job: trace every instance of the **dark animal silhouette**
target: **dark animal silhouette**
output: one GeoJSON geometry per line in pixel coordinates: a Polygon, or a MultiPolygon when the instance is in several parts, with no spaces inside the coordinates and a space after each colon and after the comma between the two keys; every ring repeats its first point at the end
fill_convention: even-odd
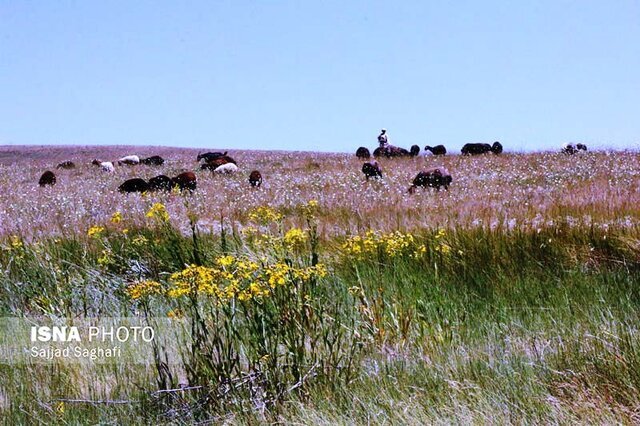
{"type": "Polygon", "coordinates": [[[432,147],[430,146],[425,146],[425,150],[430,152],[434,155],[446,155],[447,151],[444,145],[437,145],[432,147]]]}
{"type": "Polygon", "coordinates": [[[364,163],[362,167],[362,171],[365,175],[367,181],[371,178],[382,178],[382,174],[381,169],[377,161],[372,162],[374,163],[368,162],[364,163]]]}
{"type": "Polygon", "coordinates": [[[151,191],[169,191],[173,188],[173,183],[171,178],[165,175],[158,175],[158,176],[151,178],[148,183],[149,189],[151,191]]]}
{"type": "Polygon", "coordinates": [[[262,176],[260,172],[256,170],[255,170],[250,173],[249,178],[249,183],[250,183],[252,187],[260,187],[262,182],[262,176]]]}
{"type": "Polygon", "coordinates": [[[496,141],[493,146],[486,143],[471,143],[465,144],[461,150],[462,155],[477,155],[484,154],[489,152],[493,152],[494,154],[498,154],[502,153],[503,149],[502,145],[496,141]]]}
{"type": "Polygon", "coordinates": [[[100,160],[96,159],[92,160],[91,164],[93,165],[100,166],[102,162],[100,160]]]}
{"type": "Polygon", "coordinates": [[[389,145],[385,147],[379,147],[374,150],[373,155],[376,158],[381,157],[385,157],[389,158],[394,157],[398,157],[411,156],[410,152],[405,149],[394,146],[389,145]]]}
{"type": "Polygon", "coordinates": [[[60,163],[55,167],[58,169],[74,169],[76,166],[74,162],[70,161],[65,161],[60,163]]]}
{"type": "Polygon", "coordinates": [[[200,170],[207,170],[211,171],[215,170],[215,168],[219,166],[218,164],[214,163],[204,163],[200,165],[200,170]]]}
{"type": "Polygon", "coordinates": [[[579,143],[575,145],[571,143],[568,143],[563,146],[561,152],[565,154],[572,155],[577,153],[580,151],[587,151],[587,148],[585,144],[579,143]]]}
{"type": "Polygon", "coordinates": [[[161,157],[157,155],[146,158],[140,160],[140,163],[147,165],[156,166],[164,164],[165,160],[161,157]]]}
{"type": "Polygon", "coordinates": [[[197,180],[196,175],[192,172],[183,172],[172,179],[173,186],[178,186],[182,190],[187,190],[192,191],[196,190],[197,184],[197,180]]]}
{"type": "Polygon", "coordinates": [[[410,155],[413,157],[418,156],[420,153],[420,147],[417,145],[412,145],[410,149],[410,155]]]}
{"type": "Polygon", "coordinates": [[[490,152],[491,148],[490,144],[482,143],[466,143],[461,150],[462,155],[475,155],[484,154],[490,152]]]}
{"type": "Polygon", "coordinates": [[[203,159],[207,162],[211,160],[215,159],[219,157],[225,156],[227,155],[227,151],[223,152],[225,153],[219,152],[209,152],[202,154],[198,154],[197,157],[197,161],[201,161],[203,159]]]}
{"type": "Polygon", "coordinates": [[[229,163],[235,164],[235,161],[229,161],[227,160],[231,157],[226,156],[222,156],[215,159],[208,161],[203,164],[199,167],[203,170],[209,170],[213,171],[214,170],[218,167],[223,165],[229,163]]]}
{"type": "Polygon", "coordinates": [[[414,193],[417,187],[427,188],[428,187],[432,187],[439,191],[441,186],[447,190],[452,181],[452,178],[448,171],[443,167],[438,167],[436,168],[432,168],[418,173],[408,191],[410,193],[414,193]]]}
{"type": "Polygon", "coordinates": [[[51,171],[45,171],[41,176],[39,180],[39,186],[43,187],[46,186],[52,186],[56,184],[56,178],[55,174],[51,171]]]}
{"type": "Polygon", "coordinates": [[[368,148],[364,147],[359,147],[356,152],[356,157],[359,158],[363,159],[367,159],[371,157],[371,154],[368,148]]]}
{"type": "Polygon", "coordinates": [[[138,178],[133,178],[127,180],[118,187],[118,191],[123,193],[144,192],[149,190],[149,185],[144,179],[138,178]]]}

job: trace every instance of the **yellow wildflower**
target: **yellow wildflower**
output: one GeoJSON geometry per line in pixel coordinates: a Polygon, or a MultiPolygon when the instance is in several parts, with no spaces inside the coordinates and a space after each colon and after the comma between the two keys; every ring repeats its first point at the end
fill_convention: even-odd
{"type": "Polygon", "coordinates": [[[111,250],[107,249],[103,250],[102,249],[101,256],[97,259],[97,263],[101,266],[105,267],[113,263],[113,259],[111,250]]]}
{"type": "Polygon", "coordinates": [[[177,272],[171,275],[169,281],[173,284],[168,293],[169,297],[178,297],[189,294],[193,292],[199,292],[212,295],[219,296],[220,294],[218,287],[214,285],[214,279],[221,272],[215,269],[201,266],[191,265],[180,272],[177,272]]]}
{"type": "Polygon", "coordinates": [[[298,228],[293,228],[285,233],[283,240],[286,246],[290,249],[301,246],[305,242],[307,238],[306,233],[302,230],[298,228]]]}
{"type": "Polygon", "coordinates": [[[23,243],[19,236],[13,235],[15,236],[11,236],[10,239],[11,248],[15,250],[19,250],[23,248],[23,243]]]}
{"type": "Polygon", "coordinates": [[[283,216],[279,213],[273,209],[267,206],[261,206],[252,210],[249,214],[249,219],[252,221],[264,224],[268,224],[273,222],[277,222],[281,220],[283,216]]]}
{"type": "Polygon", "coordinates": [[[232,265],[236,259],[232,256],[228,255],[227,256],[219,257],[216,261],[217,264],[223,267],[227,267],[232,265]]]}
{"type": "Polygon", "coordinates": [[[146,217],[156,219],[162,222],[167,222],[170,218],[165,206],[161,203],[157,202],[152,205],[152,206],[146,214],[146,217]]]}
{"type": "Polygon", "coordinates": [[[122,220],[122,216],[121,212],[117,211],[111,216],[110,220],[112,224],[119,224],[122,220]]]}
{"type": "Polygon", "coordinates": [[[143,235],[137,235],[137,236],[133,238],[132,243],[137,246],[141,246],[147,243],[148,241],[148,239],[143,235]]]}
{"type": "Polygon", "coordinates": [[[87,235],[92,238],[100,238],[102,233],[106,230],[103,226],[93,226],[87,231],[87,235]]]}
{"type": "Polygon", "coordinates": [[[133,300],[137,300],[150,295],[161,294],[162,290],[161,284],[155,281],[149,280],[144,280],[132,284],[127,287],[125,291],[129,296],[133,300]]]}
{"type": "Polygon", "coordinates": [[[179,309],[173,309],[168,312],[167,313],[167,317],[171,319],[180,319],[184,317],[184,313],[179,309]]]}

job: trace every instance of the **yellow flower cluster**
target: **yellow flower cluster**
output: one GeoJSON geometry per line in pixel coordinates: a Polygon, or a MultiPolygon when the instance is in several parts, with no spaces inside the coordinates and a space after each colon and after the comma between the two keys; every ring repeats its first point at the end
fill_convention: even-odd
{"type": "Polygon", "coordinates": [[[141,246],[146,244],[148,241],[148,239],[143,235],[138,235],[134,237],[132,241],[133,245],[137,246],[141,246]]]}
{"type": "Polygon", "coordinates": [[[265,225],[273,222],[277,222],[281,220],[283,216],[279,213],[273,209],[267,206],[259,206],[251,211],[248,216],[251,221],[263,224],[265,225]]]}
{"type": "Polygon", "coordinates": [[[368,231],[364,237],[357,235],[349,238],[342,244],[341,249],[346,255],[360,259],[375,253],[383,252],[390,258],[403,255],[409,255],[413,257],[418,257],[426,252],[426,248],[423,244],[418,245],[413,235],[399,231],[383,234],[373,231],[368,231]]]}
{"type": "Polygon", "coordinates": [[[207,267],[192,265],[180,272],[172,274],[169,280],[171,285],[166,295],[172,298],[176,298],[195,293],[200,293],[212,296],[222,303],[235,299],[239,301],[245,301],[269,297],[276,287],[303,282],[308,282],[313,279],[325,277],[327,273],[326,267],[320,264],[315,266],[303,267],[294,267],[282,262],[278,262],[271,264],[260,264],[245,258],[238,258],[229,255],[220,257],[215,260],[216,267],[207,267]]]}
{"type": "Polygon", "coordinates": [[[296,228],[292,228],[286,232],[283,238],[283,241],[287,248],[292,249],[299,247],[303,245],[307,239],[307,235],[302,229],[296,228]]]}
{"type": "Polygon", "coordinates": [[[102,234],[105,230],[105,227],[101,226],[93,226],[87,231],[87,235],[91,238],[100,238],[102,234]]]}
{"type": "Polygon", "coordinates": [[[122,213],[118,211],[114,212],[116,213],[113,213],[110,219],[110,222],[114,224],[119,224],[122,220],[122,213]]]}
{"type": "MultiPolygon", "coordinates": [[[[8,245],[2,245],[2,250],[9,252],[14,252],[14,256],[19,259],[23,259],[25,254],[24,250],[24,244],[21,238],[17,234],[9,237],[8,245]]],[[[38,247],[37,243],[33,245],[34,252],[38,253],[38,247]]]]}
{"type": "Polygon", "coordinates": [[[10,237],[10,245],[11,249],[18,250],[23,249],[24,245],[20,237],[16,235],[14,235],[10,237]]]}
{"type": "Polygon", "coordinates": [[[451,246],[444,241],[444,237],[446,237],[446,231],[443,229],[439,229],[437,234],[435,236],[436,241],[438,241],[438,245],[434,248],[435,250],[436,251],[446,255],[450,253],[451,251],[451,246]]]}
{"type": "Polygon", "coordinates": [[[170,218],[168,213],[164,204],[158,202],[153,204],[146,214],[146,217],[151,218],[158,220],[162,222],[167,222],[170,218]]]}
{"type": "Polygon", "coordinates": [[[105,267],[113,263],[113,253],[108,249],[104,249],[106,250],[102,250],[100,257],[98,257],[97,262],[99,265],[105,267]]]}
{"type": "Polygon", "coordinates": [[[171,275],[169,280],[173,285],[173,287],[169,289],[168,296],[176,298],[185,295],[195,292],[213,294],[214,286],[213,288],[214,274],[218,271],[214,269],[202,266],[190,265],[181,272],[177,272],[171,275]]]}
{"type": "Polygon", "coordinates": [[[141,281],[132,284],[127,287],[126,292],[132,300],[137,300],[147,296],[161,294],[162,290],[161,284],[155,281],[149,280],[141,281]]]}

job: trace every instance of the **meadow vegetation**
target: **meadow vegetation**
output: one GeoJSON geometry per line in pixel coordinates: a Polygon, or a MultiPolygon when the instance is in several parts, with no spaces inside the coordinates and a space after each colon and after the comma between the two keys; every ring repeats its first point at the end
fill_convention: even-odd
{"type": "Polygon", "coordinates": [[[88,164],[92,158],[111,159],[132,151],[123,147],[83,148],[0,148],[0,317],[112,317],[171,318],[186,327],[191,340],[173,342],[175,348],[157,347],[152,362],[99,365],[41,364],[0,365],[0,416],[10,423],[86,423],[159,424],[294,422],[309,424],[396,423],[640,423],[640,156],[634,152],[597,152],[574,156],[546,153],[382,160],[384,180],[365,183],[354,155],[271,152],[232,152],[243,172],[229,177],[199,171],[196,193],[120,194],[115,190],[124,179],[196,169],[196,150],[147,149],[170,159],[164,167],[123,167],[109,175],[88,164]],[[451,190],[406,192],[417,171],[441,163],[454,175],[451,190]],[[57,185],[39,189],[36,181],[42,172],[69,158],[81,165],[75,170],[59,170],[57,185]],[[246,178],[253,168],[261,171],[265,182],[259,190],[250,188],[246,178]],[[170,349],[179,352],[179,362],[167,362],[170,349]]]}

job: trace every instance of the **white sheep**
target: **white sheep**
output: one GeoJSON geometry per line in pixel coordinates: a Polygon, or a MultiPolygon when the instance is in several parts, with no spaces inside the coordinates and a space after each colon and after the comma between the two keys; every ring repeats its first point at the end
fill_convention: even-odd
{"type": "Polygon", "coordinates": [[[99,164],[102,170],[109,173],[113,173],[115,170],[114,164],[111,162],[100,162],[100,164],[99,164]]]}
{"type": "Polygon", "coordinates": [[[120,158],[118,161],[118,165],[124,164],[131,165],[136,165],[140,163],[140,159],[139,156],[135,155],[131,155],[120,158]]]}
{"type": "Polygon", "coordinates": [[[238,166],[232,163],[226,163],[215,168],[214,173],[221,174],[231,174],[236,173],[238,170],[238,166]]]}

